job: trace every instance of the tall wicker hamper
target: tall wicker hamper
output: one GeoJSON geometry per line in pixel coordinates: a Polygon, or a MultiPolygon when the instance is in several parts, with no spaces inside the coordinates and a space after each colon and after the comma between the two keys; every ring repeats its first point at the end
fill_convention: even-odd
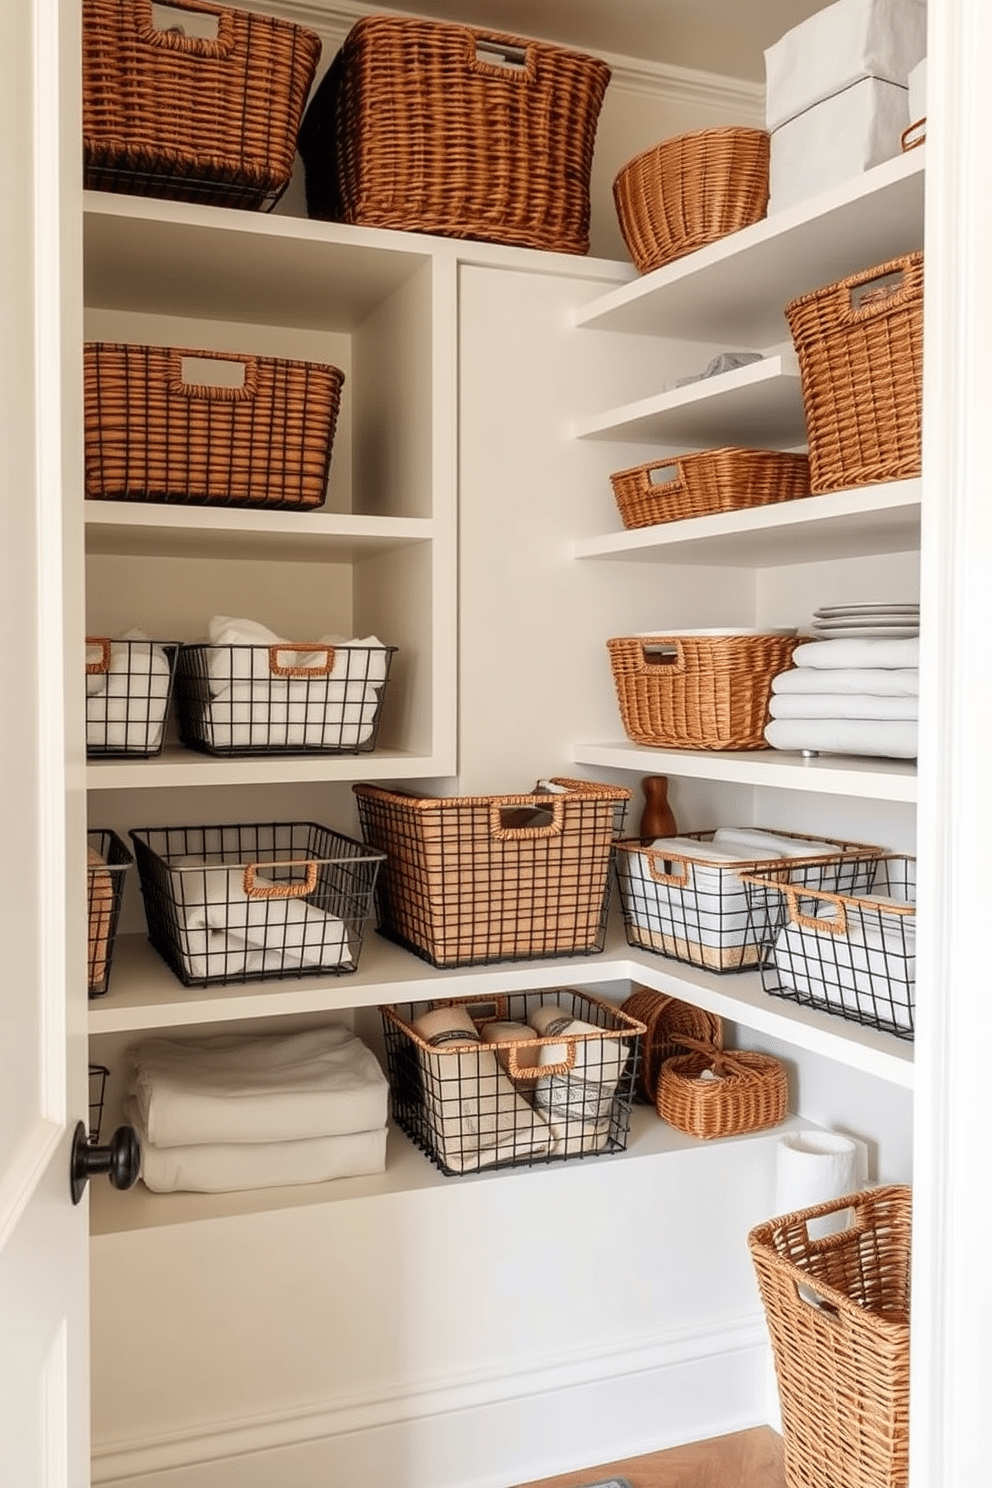
{"type": "Polygon", "coordinates": [[[317,33],[281,19],[236,10],[198,0],[171,0],[170,8],[198,16],[216,17],[215,36],[186,35],[183,26],[157,28],[151,0],[84,0],[82,37],[84,178],[86,187],[251,209],[269,208],[285,190],[292,173],[298,129],[322,47],[317,33]]]}
{"type": "Polygon", "coordinates": [[[924,270],[922,252],[915,252],[857,273],[790,302],[785,309],[798,359],[808,438],[812,492],[817,493],[917,476],[921,470],[921,440],[924,270]]]}
{"type": "Polygon", "coordinates": [[[375,889],[379,931],[439,967],[599,952],[605,940],[613,843],[620,830],[630,791],[581,780],[555,778],[531,794],[420,798],[366,784],[353,785],[365,843],[387,854],[375,889]]]}
{"type": "Polygon", "coordinates": [[[911,1190],[905,1186],[887,1186],[851,1195],[771,1220],[753,1229],[747,1239],[770,1332],[781,1406],[787,1488],[908,1488],[911,1190]],[[810,1231],[825,1219],[832,1222],[845,1211],[852,1211],[852,1225],[814,1239],[810,1231]]]}
{"type": "Polygon", "coordinates": [[[393,16],[367,16],[355,23],[314,95],[300,129],[299,146],[305,169],[308,212],[313,217],[576,253],[589,251],[589,184],[596,127],[611,69],[599,59],[541,42],[461,26],[393,16]]]}
{"type": "Polygon", "coordinates": [[[773,677],[790,667],[792,652],[799,643],[795,634],[672,634],[611,638],[607,643],[623,726],[631,741],[655,747],[726,750],[767,749],[764,737],[773,677]]]}
{"type": "Polygon", "coordinates": [[[323,505],[344,376],[335,366],[295,360],[98,341],[84,346],[85,491],[87,497],[270,508],[311,509],[323,505]],[[233,370],[236,386],[206,381],[208,363],[233,370]]]}

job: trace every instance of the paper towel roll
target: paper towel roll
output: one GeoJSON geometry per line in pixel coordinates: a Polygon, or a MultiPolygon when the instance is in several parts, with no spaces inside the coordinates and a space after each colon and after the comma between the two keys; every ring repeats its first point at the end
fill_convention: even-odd
{"type": "MultiPolygon", "coordinates": [[[[853,1138],[831,1131],[809,1130],[781,1137],[778,1141],[776,1163],[776,1215],[783,1215],[808,1208],[856,1191],[865,1185],[867,1164],[864,1144],[853,1138]]],[[[840,1211],[836,1214],[810,1221],[810,1236],[816,1238],[848,1226],[850,1211],[840,1211]]]]}

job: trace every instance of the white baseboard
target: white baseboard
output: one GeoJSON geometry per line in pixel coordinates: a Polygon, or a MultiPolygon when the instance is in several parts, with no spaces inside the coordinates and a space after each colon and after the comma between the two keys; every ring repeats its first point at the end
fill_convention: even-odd
{"type": "Polygon", "coordinates": [[[754,1314],[688,1330],[684,1329],[619,1350],[550,1360],[512,1373],[488,1372],[455,1381],[425,1382],[406,1393],[303,1406],[259,1419],[210,1423],[148,1441],[122,1440],[94,1444],[91,1484],[131,1488],[289,1488],[489,1488],[499,1488],[768,1422],[768,1349],[764,1315],[754,1314]]]}

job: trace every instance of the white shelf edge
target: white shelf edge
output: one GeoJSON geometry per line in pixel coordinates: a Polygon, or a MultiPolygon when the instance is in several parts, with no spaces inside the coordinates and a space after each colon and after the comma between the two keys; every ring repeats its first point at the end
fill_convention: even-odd
{"type": "Polygon", "coordinates": [[[645,773],[655,773],[815,793],[911,803],[917,800],[917,778],[915,762],[857,756],[823,755],[809,759],[787,750],[727,751],[656,749],[623,741],[576,744],[572,756],[574,763],[645,773]]]}
{"type": "Polygon", "coordinates": [[[451,762],[441,757],[383,748],[367,754],[295,756],[215,757],[179,748],[167,749],[159,757],[131,760],[90,760],[86,768],[86,787],[88,791],[262,785],[296,783],[323,783],[365,779],[384,780],[441,777],[452,773],[451,762]]]}

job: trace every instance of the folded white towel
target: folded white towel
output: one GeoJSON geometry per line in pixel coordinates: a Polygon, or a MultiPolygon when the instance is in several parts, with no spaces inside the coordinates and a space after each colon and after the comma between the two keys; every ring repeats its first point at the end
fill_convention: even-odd
{"type": "Polygon", "coordinates": [[[86,707],[87,746],[92,749],[150,752],[159,748],[162,738],[170,688],[171,666],[167,652],[140,632],[132,630],[110,643],[107,670],[86,675],[87,700],[86,707]]]}
{"type": "Polygon", "coordinates": [[[875,668],[919,668],[919,638],[852,637],[850,638],[821,640],[800,645],[792,654],[793,667],[822,669],[875,668]]]}
{"type": "MultiPolygon", "coordinates": [[[[249,893],[245,887],[245,866],[213,867],[203,858],[187,857],[172,860],[173,882],[179,885],[180,928],[186,932],[209,931],[221,934],[234,952],[246,947],[269,953],[282,964],[332,968],[352,959],[346,923],[303,898],[276,896],[266,898],[266,891],[280,886],[260,871],[254,875],[254,886],[260,893],[249,893]]],[[[194,956],[200,949],[187,940],[185,948],[194,956]]]]}
{"type": "Polygon", "coordinates": [[[596,1025],[575,1017],[571,1010],[557,1003],[543,1003],[529,1013],[529,1022],[542,1038],[568,1038],[568,1043],[542,1044],[538,1058],[539,1067],[559,1065],[567,1061],[574,1046],[574,1063],[565,1073],[539,1077],[534,1092],[535,1104],[546,1112],[552,1123],[608,1123],[619,1082],[627,1061],[628,1051],[626,1045],[596,1025]]]}
{"type": "MultiPolygon", "coordinates": [[[[911,1030],[915,993],[915,915],[885,912],[895,901],[865,897],[863,912],[848,908],[845,935],[789,921],[776,936],[773,954],[776,971],[783,984],[829,1010],[843,1011],[901,1029],[911,1030]]],[[[820,905],[815,914],[825,920],[833,917],[820,905]]]]}
{"type": "Polygon", "coordinates": [[[482,1040],[470,1015],[463,1005],[428,1010],[410,1025],[431,1050],[419,1050],[424,1082],[426,1112],[439,1162],[452,1172],[470,1172],[495,1164],[548,1154],[552,1138],[544,1118],[520,1095],[493,1052],[482,1040]]]}
{"type": "Polygon", "coordinates": [[[330,672],[324,673],[329,655],[324,651],[294,650],[288,641],[254,620],[214,615],[208,625],[208,641],[213,650],[207,661],[212,691],[219,691],[237,681],[269,681],[287,686],[293,682],[311,686],[318,682],[362,681],[377,686],[386,678],[388,651],[375,635],[359,639],[330,634],[321,635],[314,644],[334,651],[330,672]],[[281,647],[276,661],[280,667],[312,669],[318,674],[306,679],[273,676],[270,665],[270,648],[273,644],[281,647]],[[350,650],[370,652],[368,656],[349,656],[350,650]]]}
{"type": "Polygon", "coordinates": [[[818,693],[828,691],[833,694],[847,693],[917,697],[919,692],[919,670],[914,667],[837,667],[825,668],[806,665],[794,667],[773,677],[772,694],[818,693]],[[829,678],[822,674],[829,669],[829,678]]]}
{"type": "Polygon", "coordinates": [[[224,1143],[269,1142],[370,1131],[386,1125],[389,1086],[373,1053],[345,1027],[331,1023],[319,1029],[288,1035],[223,1035],[194,1040],[149,1039],[130,1050],[133,1073],[128,1084],[150,1142],[160,1147],[224,1143]]]}
{"type": "Polygon", "coordinates": [[[812,750],[821,752],[901,758],[917,758],[918,724],[914,721],[862,719],[821,720],[817,719],[774,719],[765,727],[764,736],[770,747],[786,750],[812,750]]]}
{"type": "Polygon", "coordinates": [[[150,1190],[158,1193],[181,1191],[217,1193],[288,1185],[318,1183],[341,1178],[380,1173],[385,1170],[387,1130],[383,1127],[365,1132],[273,1142],[223,1143],[161,1147],[150,1142],[142,1125],[140,1112],[133,1102],[125,1102],[124,1115],[135,1126],[141,1146],[141,1179],[150,1190]]]}
{"type": "MultiPolygon", "coordinates": [[[[914,720],[918,718],[918,696],[873,695],[854,693],[810,692],[808,693],[772,695],[769,704],[769,715],[775,719],[881,719],[914,720]]],[[[832,674],[820,671],[819,676],[826,677],[832,674]]]]}
{"type": "Polygon", "coordinates": [[[806,858],[836,854],[838,850],[836,844],[823,841],[799,839],[781,835],[765,829],[755,828],[720,828],[715,831],[713,841],[718,846],[736,847],[747,852],[752,860],[764,857],[806,858]]]}

